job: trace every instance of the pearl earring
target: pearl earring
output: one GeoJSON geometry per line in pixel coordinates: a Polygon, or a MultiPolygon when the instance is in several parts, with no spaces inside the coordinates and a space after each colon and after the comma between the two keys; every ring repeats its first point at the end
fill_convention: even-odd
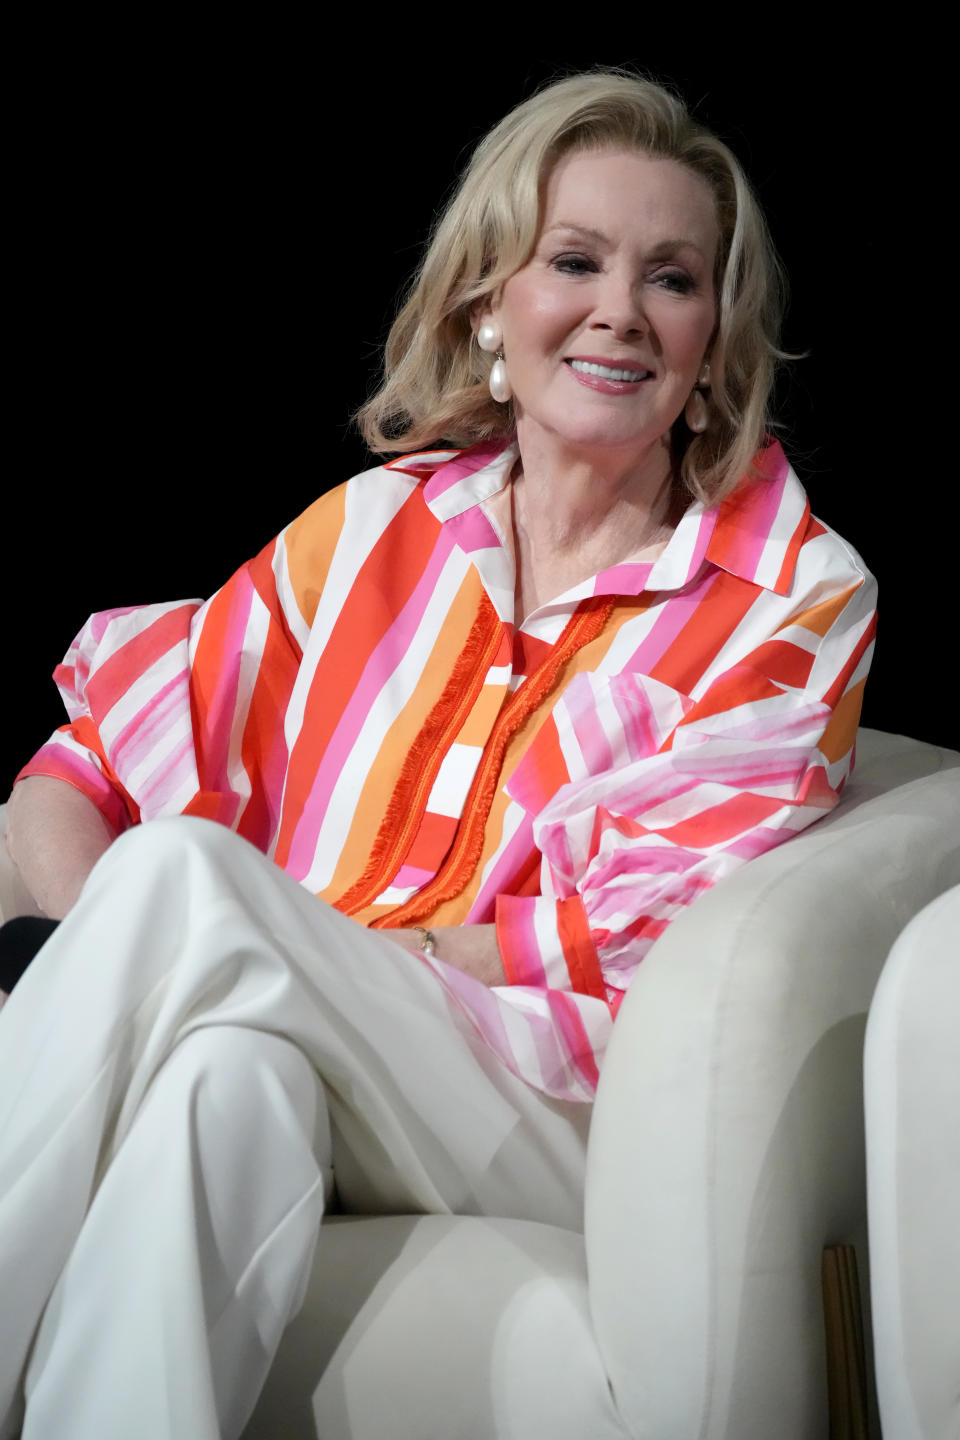
{"type": "Polygon", "coordinates": [[[709,387],[710,377],[710,364],[707,360],[703,365],[697,381],[697,386],[692,390],[684,408],[684,417],[688,428],[695,433],[701,433],[706,430],[709,420],[707,405],[703,389],[709,387]]]}
{"type": "Polygon", "coordinates": [[[512,397],[512,387],[507,372],[502,350],[499,350],[489,377],[489,389],[492,397],[497,403],[506,404],[512,397]]]}
{"type": "Polygon", "coordinates": [[[478,345],[484,352],[497,354],[497,358],[492,368],[489,378],[489,387],[492,398],[499,403],[506,404],[512,396],[512,389],[507,372],[502,349],[503,339],[501,330],[494,322],[488,321],[479,326],[476,337],[478,345]]]}
{"type": "Polygon", "coordinates": [[[477,341],[479,348],[488,353],[495,353],[502,348],[502,333],[500,329],[495,323],[488,321],[480,325],[476,334],[477,341]]]}
{"type": "Polygon", "coordinates": [[[684,408],[684,416],[687,426],[692,432],[700,433],[707,429],[708,421],[708,415],[706,403],[701,391],[695,388],[691,393],[684,408]]]}

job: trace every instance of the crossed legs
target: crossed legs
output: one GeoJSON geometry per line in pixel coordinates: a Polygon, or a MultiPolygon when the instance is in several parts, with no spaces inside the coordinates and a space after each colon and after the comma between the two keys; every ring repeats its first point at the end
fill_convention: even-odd
{"type": "Polygon", "coordinates": [[[239,1435],[255,1402],[284,1327],[300,1303],[321,1217],[334,1183],[345,1209],[486,1212],[580,1227],[587,1108],[549,1100],[511,1075],[480,1039],[428,967],[377,932],[369,932],[318,901],[227,830],[200,820],[153,821],[122,838],[99,862],[74,910],[20,982],[0,1020],[0,1434],[35,1439],[239,1435]]]}

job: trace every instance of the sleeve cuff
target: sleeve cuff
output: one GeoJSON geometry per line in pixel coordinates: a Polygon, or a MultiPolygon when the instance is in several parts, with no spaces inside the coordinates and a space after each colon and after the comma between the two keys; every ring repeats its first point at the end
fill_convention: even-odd
{"type": "Polygon", "coordinates": [[[42,776],[61,780],[79,790],[98,808],[111,827],[118,835],[140,820],[140,810],[126,792],[117,788],[92,755],[75,741],[68,728],[55,734],[19,772],[13,783],[32,776],[42,776]]]}
{"type": "Polygon", "coordinates": [[[582,900],[577,896],[557,901],[543,897],[499,895],[496,901],[496,932],[501,959],[508,984],[572,991],[606,1000],[607,996],[596,948],[582,900]]]}

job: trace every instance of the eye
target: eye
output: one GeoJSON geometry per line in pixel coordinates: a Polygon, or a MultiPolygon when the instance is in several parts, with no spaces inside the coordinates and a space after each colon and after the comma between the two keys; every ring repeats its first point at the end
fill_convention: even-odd
{"type": "Polygon", "coordinates": [[[597,263],[589,256],[581,253],[567,252],[554,257],[550,263],[553,268],[565,274],[578,275],[596,272],[598,268],[597,263]]]}
{"type": "Polygon", "coordinates": [[[691,293],[696,287],[696,283],[690,274],[682,270],[671,269],[658,272],[652,277],[655,284],[673,293],[684,295],[691,293]]]}

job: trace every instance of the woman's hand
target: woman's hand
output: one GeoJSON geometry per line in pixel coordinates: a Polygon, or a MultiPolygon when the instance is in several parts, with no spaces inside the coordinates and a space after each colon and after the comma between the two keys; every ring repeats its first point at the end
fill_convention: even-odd
{"type": "Polygon", "coordinates": [[[61,919],[74,904],[94,864],[117,837],[93,802],[79,790],[62,780],[44,776],[30,776],[15,785],[6,812],[6,846],[25,886],[43,913],[51,919],[61,919]]]}
{"type": "MultiPolygon", "coordinates": [[[[497,944],[495,924],[437,927],[430,929],[435,945],[434,956],[491,986],[507,984],[497,944]]],[[[414,929],[385,929],[383,933],[413,953],[421,953],[421,933],[414,929]]]]}

